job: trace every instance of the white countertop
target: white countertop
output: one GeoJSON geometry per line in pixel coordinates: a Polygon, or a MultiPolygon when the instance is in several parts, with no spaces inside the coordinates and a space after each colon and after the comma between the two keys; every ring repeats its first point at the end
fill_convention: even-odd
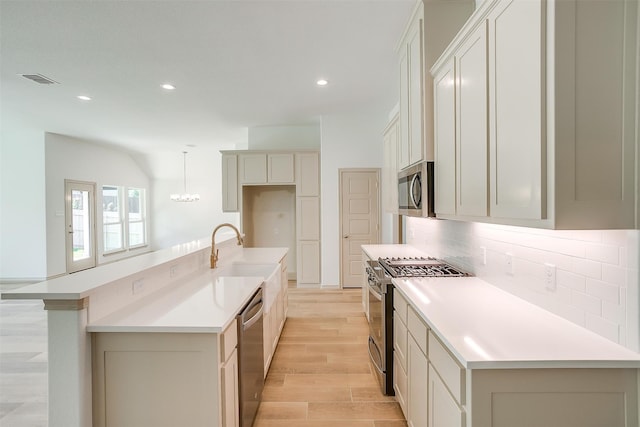
{"type": "MultiPolygon", "coordinates": [[[[176,245],[170,248],[147,253],[106,264],[102,264],[97,267],[70,274],[1,293],[2,299],[40,299],[63,300],[76,300],[86,298],[104,285],[148,269],[153,268],[189,254],[211,247],[211,239],[201,239],[187,243],[176,245]]],[[[224,238],[228,240],[233,237],[228,235],[224,238]]]]}
{"type": "Polygon", "coordinates": [[[138,303],[130,305],[87,326],[87,332],[123,332],[208,333],[222,333],[262,284],[263,277],[219,277],[215,270],[205,270],[195,274],[178,287],[170,288],[151,295],[138,303]]]}
{"type": "Polygon", "coordinates": [[[375,245],[361,245],[362,249],[369,258],[375,260],[381,257],[428,257],[428,254],[410,245],[404,244],[379,244],[375,245]]]}
{"type": "Polygon", "coordinates": [[[440,340],[445,344],[463,366],[469,369],[547,368],[640,368],[640,355],[630,350],[485,282],[475,277],[458,278],[393,279],[395,286],[407,299],[440,340]]]}

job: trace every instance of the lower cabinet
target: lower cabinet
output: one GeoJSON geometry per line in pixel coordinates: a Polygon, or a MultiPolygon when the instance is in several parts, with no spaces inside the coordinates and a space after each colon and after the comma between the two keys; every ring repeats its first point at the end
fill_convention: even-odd
{"type": "Polygon", "coordinates": [[[286,318],[288,306],[288,284],[286,262],[286,256],[280,262],[280,271],[268,280],[273,280],[278,281],[278,285],[264,286],[272,291],[277,289],[278,293],[273,299],[269,297],[272,301],[271,306],[264,311],[263,319],[264,359],[264,376],[266,377],[282,331],[286,318]]]}
{"type": "Polygon", "coordinates": [[[408,406],[407,423],[409,427],[423,427],[427,426],[428,418],[428,362],[426,355],[424,354],[414,338],[409,333],[408,344],[408,376],[408,406]]]}
{"type": "Polygon", "coordinates": [[[509,369],[486,365],[481,369],[470,369],[463,367],[444,342],[427,325],[401,293],[394,289],[394,333],[401,336],[406,326],[406,372],[402,367],[403,339],[394,336],[394,386],[397,400],[405,412],[408,425],[414,427],[510,427],[518,426],[573,427],[597,426],[616,427],[637,427],[639,423],[639,393],[640,370],[633,368],[567,368],[529,367],[509,369]]]}
{"type": "Polygon", "coordinates": [[[222,388],[222,427],[239,427],[239,388],[238,365],[238,357],[237,350],[235,347],[231,355],[221,368],[222,388]]]}
{"type": "Polygon", "coordinates": [[[464,427],[464,414],[453,397],[449,392],[447,388],[434,369],[432,365],[429,366],[428,393],[428,427],[464,427]]]}
{"type": "Polygon", "coordinates": [[[237,323],[235,319],[222,333],[148,333],[124,332],[92,333],[92,355],[93,427],[121,427],[125,426],[146,427],[173,426],[220,426],[229,427],[238,425],[238,398],[237,323]]]}

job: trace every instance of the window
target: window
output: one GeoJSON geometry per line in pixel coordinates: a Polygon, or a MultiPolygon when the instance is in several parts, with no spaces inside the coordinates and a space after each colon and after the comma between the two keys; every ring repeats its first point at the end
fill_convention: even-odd
{"type": "Polygon", "coordinates": [[[122,207],[122,187],[112,186],[103,186],[102,193],[103,219],[103,243],[104,253],[108,253],[116,251],[124,250],[124,227],[122,207]]]}
{"type": "Polygon", "coordinates": [[[103,235],[103,253],[107,254],[147,245],[146,230],[146,208],[145,189],[139,188],[127,188],[118,186],[106,185],[102,187],[103,235]]]}
{"type": "Polygon", "coordinates": [[[145,200],[145,190],[138,188],[128,188],[128,244],[129,248],[137,247],[146,245],[146,223],[145,200]]]}

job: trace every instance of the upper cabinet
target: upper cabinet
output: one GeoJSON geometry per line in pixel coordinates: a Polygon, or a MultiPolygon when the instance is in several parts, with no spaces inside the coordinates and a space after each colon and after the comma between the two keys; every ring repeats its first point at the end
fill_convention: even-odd
{"type": "Polygon", "coordinates": [[[238,212],[238,197],[239,193],[237,160],[238,156],[234,154],[222,154],[222,208],[223,212],[238,212]]]}
{"type": "Polygon", "coordinates": [[[638,2],[604,1],[485,0],[431,69],[433,75],[436,176],[436,212],[438,217],[535,227],[565,229],[638,228],[636,211],[637,173],[637,74],[638,2]]]}
{"type": "Polygon", "coordinates": [[[296,174],[297,196],[300,197],[316,197],[320,196],[320,191],[319,156],[319,152],[306,152],[302,153],[296,153],[296,174]]]}
{"type": "Polygon", "coordinates": [[[384,163],[382,171],[382,189],[383,205],[386,212],[396,214],[398,213],[398,171],[397,160],[399,133],[398,113],[395,113],[383,133],[384,155],[384,163]]]}
{"type": "Polygon", "coordinates": [[[239,155],[239,175],[241,184],[291,183],[294,183],[294,153],[251,153],[249,154],[243,154],[239,155]]]}
{"type": "Polygon", "coordinates": [[[427,72],[474,10],[474,0],[436,1],[417,0],[414,9],[397,46],[397,53],[399,62],[400,90],[398,129],[397,167],[400,171],[423,160],[433,160],[433,96],[431,75],[427,72]]]}
{"type": "Polygon", "coordinates": [[[413,16],[398,48],[398,53],[400,61],[400,100],[399,125],[400,133],[398,155],[398,164],[401,170],[424,159],[424,138],[423,125],[424,121],[423,96],[424,73],[423,62],[423,21],[424,11],[421,2],[415,10],[413,16]]]}

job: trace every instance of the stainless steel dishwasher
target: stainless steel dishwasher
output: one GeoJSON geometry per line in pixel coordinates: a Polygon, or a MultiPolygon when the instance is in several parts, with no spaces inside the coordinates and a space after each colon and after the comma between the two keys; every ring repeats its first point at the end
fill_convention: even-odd
{"type": "Polygon", "coordinates": [[[240,427],[249,427],[253,425],[262,396],[264,384],[263,317],[263,290],[261,286],[237,317],[238,331],[238,355],[239,395],[240,427]]]}

